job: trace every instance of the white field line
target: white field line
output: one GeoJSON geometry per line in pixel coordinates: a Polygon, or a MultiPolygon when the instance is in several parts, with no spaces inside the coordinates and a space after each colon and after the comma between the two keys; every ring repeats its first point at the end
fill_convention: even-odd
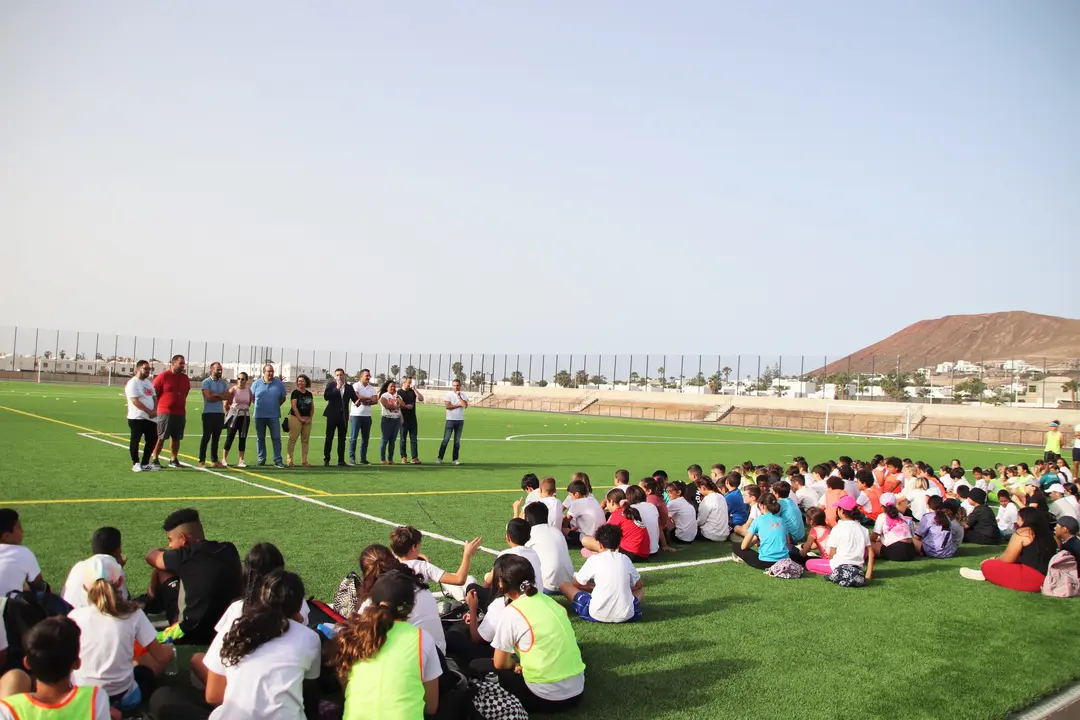
{"type": "Polygon", "coordinates": [[[639,573],[651,572],[697,566],[722,563],[731,562],[735,559],[733,555],[722,557],[702,560],[677,563],[672,563],[660,565],[641,565],[636,567],[639,573]]]}
{"type": "MultiPolygon", "coordinates": [[[[277,488],[264,485],[206,468],[198,468],[194,466],[188,466],[189,468],[254,487],[264,491],[278,494],[352,516],[392,527],[399,527],[401,523],[394,522],[383,518],[341,507],[309,497],[299,495],[277,488]]],[[[420,531],[424,536],[461,546],[465,546],[465,542],[440,534],[427,531],[420,531]]],[[[77,433],[82,437],[100,442],[127,450],[129,446],[88,433],[77,433]]],[[[481,546],[480,550],[493,555],[498,555],[498,551],[481,546]]],[[[169,472],[167,469],[161,472],[169,472]]]]}

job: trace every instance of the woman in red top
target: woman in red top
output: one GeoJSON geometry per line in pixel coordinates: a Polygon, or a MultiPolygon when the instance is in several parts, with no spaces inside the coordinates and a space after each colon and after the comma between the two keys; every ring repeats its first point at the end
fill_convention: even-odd
{"type": "Polygon", "coordinates": [[[610,513],[608,523],[618,526],[622,531],[622,538],[619,549],[633,561],[640,562],[648,561],[650,546],[648,532],[638,511],[629,505],[626,501],[624,492],[620,489],[611,489],[605,497],[604,510],[610,513]]]}

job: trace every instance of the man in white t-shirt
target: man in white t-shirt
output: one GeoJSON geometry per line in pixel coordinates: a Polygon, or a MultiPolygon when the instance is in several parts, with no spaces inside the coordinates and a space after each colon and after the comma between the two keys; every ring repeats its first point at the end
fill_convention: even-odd
{"type": "Polygon", "coordinates": [[[17,511],[3,507],[0,511],[0,597],[12,591],[22,591],[25,585],[36,591],[45,591],[46,584],[42,577],[40,567],[33,552],[22,545],[24,533],[17,511]]]}
{"type": "Polygon", "coordinates": [[[622,534],[618,526],[606,524],[597,529],[596,539],[604,550],[589,557],[570,583],[565,581],[560,588],[562,593],[572,604],[574,610],[582,619],[605,623],[619,623],[640,619],[642,614],[640,602],[643,595],[643,584],[640,575],[628,557],[619,551],[622,534]]]}
{"type": "Polygon", "coordinates": [[[125,395],[127,402],[127,420],[130,431],[129,451],[132,463],[132,471],[136,472],[161,470],[159,466],[151,464],[151,457],[157,440],[158,428],[155,418],[156,394],[152,383],[149,379],[151,368],[148,361],[142,360],[137,363],[135,374],[125,385],[125,395]],[[143,451],[140,461],[139,442],[143,441],[143,451]]]}
{"type": "Polygon", "coordinates": [[[454,465],[460,465],[459,455],[460,447],[460,440],[464,423],[464,411],[469,405],[468,399],[461,391],[461,381],[456,379],[452,383],[452,390],[445,395],[444,403],[446,411],[446,420],[443,439],[438,454],[437,464],[441,464],[452,435],[453,439],[452,461],[454,465]]]}
{"type": "Polygon", "coordinates": [[[378,388],[370,382],[371,374],[369,370],[365,368],[360,371],[359,381],[353,385],[356,396],[350,407],[350,430],[348,450],[350,464],[356,465],[356,451],[357,437],[360,437],[360,465],[368,465],[367,452],[369,444],[372,421],[372,406],[378,404],[378,388]]]}

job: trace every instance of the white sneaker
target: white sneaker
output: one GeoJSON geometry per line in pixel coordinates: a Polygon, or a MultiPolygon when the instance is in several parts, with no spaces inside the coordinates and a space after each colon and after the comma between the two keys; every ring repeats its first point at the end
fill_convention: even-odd
{"type": "Polygon", "coordinates": [[[440,458],[439,457],[436,461],[436,464],[439,465],[443,464],[443,460],[440,458]]]}
{"type": "Polygon", "coordinates": [[[961,568],[959,572],[962,577],[966,579],[978,581],[985,581],[985,576],[981,571],[968,568],[961,568]]]}
{"type": "Polygon", "coordinates": [[[132,471],[135,472],[142,472],[144,468],[141,464],[137,463],[135,463],[132,467],[132,471]]]}
{"type": "Polygon", "coordinates": [[[149,464],[142,467],[143,471],[160,471],[162,467],[151,464],[149,464]]]}
{"type": "Polygon", "coordinates": [[[240,460],[237,464],[238,469],[239,468],[245,468],[247,467],[246,463],[242,460],[240,460]]]}
{"type": "Polygon", "coordinates": [[[454,462],[453,460],[453,465],[457,466],[462,464],[461,461],[457,460],[455,460],[454,462]]]}

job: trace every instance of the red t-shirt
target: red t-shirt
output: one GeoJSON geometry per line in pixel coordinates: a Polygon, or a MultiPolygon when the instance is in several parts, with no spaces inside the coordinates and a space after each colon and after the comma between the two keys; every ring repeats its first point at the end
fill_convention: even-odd
{"type": "Polygon", "coordinates": [[[186,374],[174,373],[169,369],[154,377],[153,385],[158,396],[158,406],[157,410],[158,414],[185,415],[186,409],[186,398],[190,390],[190,379],[186,374]]]}
{"type": "Polygon", "coordinates": [[[649,557],[650,545],[648,533],[645,527],[638,526],[631,520],[626,518],[621,508],[610,515],[607,523],[618,526],[622,531],[622,539],[619,547],[626,551],[642,557],[649,557]]]}
{"type": "Polygon", "coordinates": [[[670,522],[669,511],[666,504],[661,497],[650,494],[646,496],[646,500],[656,508],[659,514],[659,527],[661,531],[673,528],[674,524],[670,522]]]}

